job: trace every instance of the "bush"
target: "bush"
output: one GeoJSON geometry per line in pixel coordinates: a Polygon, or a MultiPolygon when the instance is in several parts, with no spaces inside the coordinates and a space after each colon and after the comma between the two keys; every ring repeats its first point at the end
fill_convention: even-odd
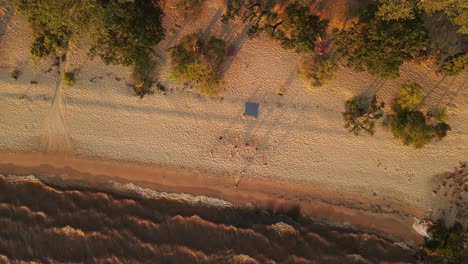
{"type": "Polygon", "coordinates": [[[429,39],[422,20],[418,16],[414,19],[384,21],[376,17],[373,10],[370,9],[363,13],[361,18],[358,23],[348,30],[339,31],[335,36],[335,45],[337,49],[347,60],[347,65],[358,71],[366,71],[374,75],[385,77],[399,77],[399,68],[405,61],[409,61],[417,57],[422,50],[426,50],[429,43],[429,39]]]}
{"type": "Polygon", "coordinates": [[[211,36],[206,45],[205,45],[193,35],[190,35],[183,38],[179,44],[171,49],[171,66],[169,70],[169,75],[170,79],[180,83],[183,82],[192,82],[204,94],[211,97],[219,95],[222,91],[221,70],[224,59],[224,50],[225,42],[222,40],[211,36]],[[195,47],[200,50],[196,51],[195,47]]]}
{"type": "Polygon", "coordinates": [[[68,86],[72,86],[76,83],[75,74],[72,72],[65,72],[63,76],[63,80],[64,84],[68,86]]]}
{"type": "Polygon", "coordinates": [[[301,78],[305,81],[309,83],[310,87],[321,86],[327,81],[331,79],[337,71],[338,67],[335,61],[329,58],[325,58],[318,55],[317,57],[304,60],[302,64],[300,65],[298,73],[301,78]]]}
{"type": "Polygon", "coordinates": [[[421,86],[415,83],[409,83],[411,84],[406,84],[401,86],[401,88],[399,92],[399,97],[397,100],[397,104],[404,109],[417,109],[422,105],[424,98],[424,94],[421,90],[421,86]]]}
{"type": "Polygon", "coordinates": [[[444,62],[441,67],[442,72],[446,75],[449,76],[454,76],[468,68],[468,54],[466,53],[459,53],[454,55],[447,58],[444,62]]]}
{"type": "Polygon", "coordinates": [[[423,113],[419,111],[414,111],[403,109],[396,113],[396,115],[392,116],[390,120],[390,124],[391,130],[395,138],[400,139],[404,145],[411,145],[417,148],[421,148],[425,145],[431,142],[433,137],[433,128],[426,123],[425,117],[423,113]]]}
{"type": "Polygon", "coordinates": [[[462,254],[463,246],[463,240],[464,232],[463,228],[461,224],[457,223],[451,228],[447,229],[445,225],[442,221],[438,221],[438,222],[430,227],[428,231],[431,235],[432,239],[426,239],[425,245],[423,247],[422,251],[427,254],[441,256],[447,259],[449,263],[460,263],[462,254]]]}
{"type": "Polygon", "coordinates": [[[372,99],[367,98],[363,97],[355,97],[345,102],[345,111],[342,113],[345,124],[344,127],[350,132],[357,136],[359,133],[364,132],[372,136],[375,132],[375,122],[383,116],[384,102],[377,102],[376,96],[373,96],[372,99]]]}

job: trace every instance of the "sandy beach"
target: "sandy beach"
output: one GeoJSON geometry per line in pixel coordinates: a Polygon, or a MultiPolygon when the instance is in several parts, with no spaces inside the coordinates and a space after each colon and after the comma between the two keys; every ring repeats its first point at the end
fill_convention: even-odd
{"type": "Polygon", "coordinates": [[[300,206],[302,213],[316,220],[367,230],[414,246],[423,240],[411,227],[414,217],[420,218],[431,213],[437,197],[432,193],[437,175],[453,172],[468,156],[468,106],[467,71],[455,77],[442,77],[425,64],[405,63],[401,68],[401,77],[394,79],[383,79],[341,67],[335,79],[315,90],[309,90],[297,75],[297,64],[301,58],[297,53],[283,49],[275,42],[265,36],[249,40],[242,24],[223,25],[220,21],[223,9],[219,1],[209,1],[196,21],[185,21],[171,8],[165,8],[168,36],[156,48],[162,62],[159,79],[169,90],[167,95],[157,94],[139,99],[126,84],[130,68],[109,65],[87,58],[86,42],[72,42],[66,65],[68,70],[76,70],[77,84],[73,87],[64,87],[58,95],[63,102],[52,108],[58,79],[57,68],[51,66],[52,60],[31,59],[29,48],[32,39],[30,26],[24,19],[16,15],[5,17],[8,12],[2,9],[4,34],[0,34],[0,167],[0,174],[49,176],[86,180],[91,183],[100,183],[112,180],[135,183],[152,189],[170,192],[184,192],[215,197],[238,204],[300,206]],[[386,127],[378,125],[375,136],[353,136],[344,129],[341,114],[344,102],[353,96],[361,94],[375,94],[386,103],[388,112],[400,85],[407,82],[417,82],[424,88],[426,108],[447,108],[451,130],[443,141],[431,143],[422,149],[413,149],[394,139],[386,127]],[[184,36],[194,32],[221,37],[238,48],[237,57],[227,59],[224,72],[226,91],[222,98],[207,98],[195,91],[168,81],[167,70],[170,62],[165,51],[184,36]],[[63,153],[47,154],[40,137],[52,132],[60,132],[61,142],[68,139],[71,145],[55,150],[63,153]],[[259,103],[260,111],[258,120],[243,120],[241,116],[246,101],[259,103]],[[11,72],[16,69],[22,71],[17,81],[10,77],[11,72]],[[280,87],[285,95],[276,95],[280,87]]]}

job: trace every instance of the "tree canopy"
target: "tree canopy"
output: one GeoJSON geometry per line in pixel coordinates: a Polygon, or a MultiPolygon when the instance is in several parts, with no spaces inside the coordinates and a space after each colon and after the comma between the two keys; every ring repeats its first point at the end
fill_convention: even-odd
{"type": "Polygon", "coordinates": [[[310,13],[309,7],[300,2],[294,2],[287,5],[284,12],[276,11],[275,7],[279,5],[278,1],[272,0],[227,0],[227,7],[222,19],[225,22],[232,19],[239,18],[245,23],[251,23],[247,33],[251,36],[256,36],[262,32],[266,32],[271,37],[280,41],[283,48],[290,49],[294,49],[299,52],[303,51],[314,52],[315,43],[319,37],[324,37],[328,21],[322,20],[317,16],[310,13]]]}
{"type": "Polygon", "coordinates": [[[379,0],[378,3],[379,4],[378,8],[377,15],[384,20],[414,19],[417,12],[424,12],[428,14],[432,14],[437,12],[442,11],[446,14],[450,21],[456,25],[460,26],[459,33],[468,34],[468,5],[465,0],[379,0]]]}
{"type": "Polygon", "coordinates": [[[368,11],[355,26],[349,29],[338,32],[335,37],[335,44],[338,50],[347,60],[347,65],[358,71],[366,71],[374,75],[385,77],[395,77],[399,76],[399,67],[406,61],[411,60],[417,56],[421,50],[425,50],[428,46],[429,40],[426,30],[420,18],[405,20],[395,20],[385,21],[380,19],[374,15],[373,11],[368,11]]]}
{"type": "Polygon", "coordinates": [[[139,0],[129,1],[111,0],[103,1],[99,0],[79,1],[45,0],[15,0],[15,7],[19,14],[25,16],[32,25],[36,38],[31,47],[31,53],[36,56],[41,57],[60,52],[67,48],[69,42],[73,37],[84,36],[89,38],[91,42],[90,55],[99,57],[107,63],[130,65],[135,63],[141,56],[147,56],[153,47],[163,39],[165,34],[162,24],[163,13],[158,0],[139,0]]]}
{"type": "Polygon", "coordinates": [[[383,111],[384,103],[382,102],[377,102],[376,96],[374,96],[370,99],[365,97],[355,97],[345,102],[345,111],[342,113],[345,124],[344,127],[350,132],[357,136],[358,135],[363,132],[372,135],[375,133],[375,122],[382,117],[384,113],[383,111]]]}

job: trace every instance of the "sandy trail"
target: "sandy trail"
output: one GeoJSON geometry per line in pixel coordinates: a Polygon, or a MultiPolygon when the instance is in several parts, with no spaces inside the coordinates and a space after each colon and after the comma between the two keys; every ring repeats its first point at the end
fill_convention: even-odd
{"type": "MultiPolygon", "coordinates": [[[[65,123],[64,112],[64,105],[62,93],[62,86],[63,82],[61,77],[59,77],[57,82],[57,86],[54,93],[51,106],[44,120],[42,125],[41,144],[46,152],[53,153],[69,153],[72,149],[72,143],[71,138],[67,131],[65,123]]],[[[59,76],[62,76],[64,68],[62,64],[62,58],[60,58],[59,68],[60,74],[59,76]]]]}

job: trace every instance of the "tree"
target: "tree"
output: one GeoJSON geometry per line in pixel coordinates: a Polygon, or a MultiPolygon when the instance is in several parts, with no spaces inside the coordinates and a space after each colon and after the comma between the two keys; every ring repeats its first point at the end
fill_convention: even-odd
{"type": "Polygon", "coordinates": [[[316,56],[314,57],[305,59],[300,66],[298,73],[301,78],[308,83],[310,87],[314,87],[323,85],[327,81],[331,79],[338,69],[338,65],[336,63],[333,59],[320,56],[316,56]]]}
{"type": "Polygon", "coordinates": [[[403,109],[397,112],[390,120],[390,124],[391,130],[395,138],[400,139],[404,145],[411,145],[417,148],[421,148],[432,141],[433,129],[432,127],[426,124],[426,120],[424,115],[421,111],[416,111],[403,109]]]}
{"type": "Polygon", "coordinates": [[[225,22],[236,18],[240,18],[243,23],[252,23],[248,31],[248,36],[255,36],[270,27],[274,27],[278,20],[277,13],[273,12],[272,10],[276,3],[276,0],[227,0],[226,8],[225,12],[222,17],[222,21],[225,22]]]}
{"type": "Polygon", "coordinates": [[[396,20],[386,21],[376,18],[373,11],[368,11],[353,28],[338,32],[335,37],[335,44],[338,50],[347,60],[347,65],[358,71],[368,71],[369,73],[383,77],[395,77],[399,76],[399,67],[406,61],[411,60],[417,56],[421,50],[426,50],[429,40],[426,30],[420,18],[418,17],[408,20],[396,20]]]}
{"type": "Polygon", "coordinates": [[[100,30],[96,30],[90,52],[91,57],[98,56],[107,64],[114,64],[131,65],[154,51],[151,49],[164,38],[165,32],[162,26],[162,19],[163,13],[158,1],[152,0],[118,1],[113,0],[107,3],[103,8],[104,13],[103,26],[100,30]]]}
{"type": "Polygon", "coordinates": [[[154,72],[147,69],[155,69],[155,65],[153,47],[164,38],[165,32],[162,26],[162,19],[163,13],[158,0],[99,0],[77,1],[49,0],[15,0],[15,7],[19,14],[25,16],[32,25],[36,38],[31,47],[31,53],[35,56],[42,57],[50,55],[59,55],[67,51],[69,41],[82,36],[90,39],[91,47],[88,54],[92,57],[98,57],[108,64],[120,64],[133,67],[132,77],[135,81],[135,89],[143,85],[147,87],[152,80],[150,75],[154,72]]]}
{"type": "Polygon", "coordinates": [[[370,99],[365,97],[355,97],[345,102],[345,111],[342,113],[345,124],[344,127],[350,132],[357,136],[362,132],[372,135],[375,133],[375,122],[383,116],[384,102],[377,102],[376,96],[374,96],[370,99]]]}
{"type": "Polygon", "coordinates": [[[415,11],[416,4],[414,0],[379,0],[378,10],[377,11],[376,16],[384,20],[389,20],[414,19],[416,10],[415,11]]]}
{"type": "Polygon", "coordinates": [[[318,16],[310,14],[309,8],[298,3],[292,3],[286,8],[284,21],[278,22],[276,26],[270,28],[272,37],[281,41],[282,48],[290,49],[294,49],[298,52],[306,51],[309,52],[314,52],[315,42],[320,38],[324,38],[328,22],[327,20],[321,20],[318,16]]]}
{"type": "Polygon", "coordinates": [[[14,6],[17,12],[28,20],[32,24],[35,40],[34,40],[30,50],[32,55],[39,57],[44,57],[52,54],[56,54],[61,52],[67,48],[68,42],[72,36],[74,27],[73,18],[77,18],[71,14],[67,16],[67,11],[71,10],[76,5],[71,1],[49,0],[39,1],[41,0],[19,0],[14,2],[14,6]]]}
{"type": "Polygon", "coordinates": [[[458,53],[454,55],[450,56],[444,60],[444,62],[441,67],[442,72],[446,75],[449,76],[454,76],[468,68],[468,54],[463,52],[462,53],[458,53]]]}
{"type": "Polygon", "coordinates": [[[273,11],[277,1],[271,0],[228,0],[227,7],[222,20],[224,22],[239,17],[245,23],[250,23],[251,25],[248,31],[249,36],[256,36],[262,32],[266,32],[271,37],[280,41],[283,48],[290,49],[294,49],[299,52],[306,51],[313,52],[315,43],[319,37],[324,37],[328,23],[326,20],[321,20],[318,16],[311,14],[309,8],[303,3],[294,2],[287,5],[285,9],[284,14],[273,11]]]}
{"type": "Polygon", "coordinates": [[[399,93],[399,97],[397,100],[397,104],[398,102],[399,106],[405,109],[418,109],[421,104],[422,104],[424,99],[424,95],[421,89],[420,85],[419,85],[415,83],[408,83],[410,84],[405,84],[401,86],[399,93]]]}

